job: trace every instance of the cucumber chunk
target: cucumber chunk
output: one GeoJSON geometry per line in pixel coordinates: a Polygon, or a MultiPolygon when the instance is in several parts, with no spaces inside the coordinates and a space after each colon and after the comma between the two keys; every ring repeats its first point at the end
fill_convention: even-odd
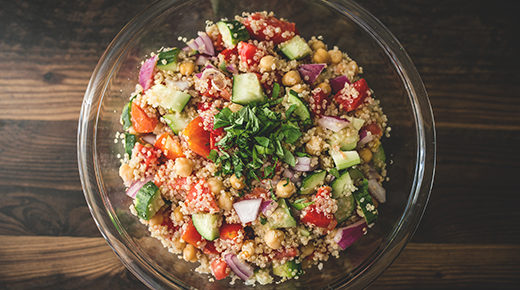
{"type": "Polygon", "coordinates": [[[380,145],[377,150],[373,155],[373,164],[374,164],[376,168],[380,169],[383,168],[384,165],[386,161],[386,156],[382,145],[380,145]]]}
{"type": "Polygon", "coordinates": [[[181,112],[191,98],[191,95],[181,91],[177,90],[177,88],[160,84],[158,84],[149,89],[151,92],[150,96],[150,101],[157,104],[165,109],[177,112],[181,112]]]}
{"type": "Polygon", "coordinates": [[[172,130],[177,135],[180,131],[184,130],[191,120],[190,119],[186,114],[173,112],[175,113],[166,114],[163,117],[166,123],[172,130]]]}
{"type": "Polygon", "coordinates": [[[192,214],[192,218],[193,224],[197,231],[201,236],[207,240],[212,241],[219,237],[219,214],[201,213],[195,213],[197,214],[192,214]]]}
{"type": "Polygon", "coordinates": [[[252,73],[245,73],[243,74],[235,75],[233,78],[232,101],[234,103],[245,105],[252,103],[262,102],[265,101],[265,96],[261,85],[256,74],[252,73]]]}
{"type": "Polygon", "coordinates": [[[335,217],[338,223],[340,223],[344,221],[349,218],[352,214],[355,208],[356,204],[355,200],[352,194],[351,195],[345,196],[340,196],[337,200],[337,210],[334,214],[335,217]]]}
{"type": "Polygon", "coordinates": [[[172,50],[160,52],[158,55],[157,68],[163,70],[175,71],[178,70],[178,54],[180,53],[181,49],[177,48],[173,48],[172,50]]]}
{"type": "Polygon", "coordinates": [[[296,227],[296,221],[291,215],[289,207],[284,199],[278,199],[278,206],[274,212],[268,217],[270,228],[285,228],[296,227]]]}
{"type": "Polygon", "coordinates": [[[162,198],[158,187],[151,181],[149,181],[139,190],[134,201],[134,206],[138,216],[139,217],[145,220],[148,220],[155,215],[160,208],[165,204],[162,198]]]}
{"type": "Polygon", "coordinates": [[[344,196],[350,195],[350,194],[355,188],[352,180],[349,173],[346,170],[345,172],[341,174],[339,178],[337,178],[333,181],[331,185],[332,191],[332,197],[334,198],[338,198],[344,196]]]}
{"type": "Polygon", "coordinates": [[[278,275],[276,276],[283,277],[292,278],[302,274],[301,264],[293,260],[292,260],[279,265],[273,265],[273,274],[278,275]]]}
{"type": "Polygon", "coordinates": [[[308,108],[302,100],[298,97],[298,93],[292,90],[290,90],[288,94],[286,96],[286,101],[289,105],[295,105],[296,107],[294,111],[294,113],[300,120],[304,121],[310,119],[310,112],[308,108]]]}
{"type": "Polygon", "coordinates": [[[334,161],[338,170],[346,169],[347,168],[355,165],[360,164],[360,159],[359,155],[357,151],[348,151],[332,150],[331,149],[330,154],[334,161]]]}
{"type": "Polygon", "coordinates": [[[363,183],[359,189],[353,193],[355,199],[357,204],[360,207],[368,226],[376,220],[378,215],[378,211],[374,205],[372,198],[368,191],[368,181],[364,178],[363,183]]]}
{"type": "Polygon", "coordinates": [[[365,178],[364,177],[363,173],[358,169],[356,168],[352,168],[348,171],[352,180],[355,184],[359,184],[358,181],[360,181],[365,178]]]}
{"type": "Polygon", "coordinates": [[[136,135],[128,133],[125,132],[125,152],[129,155],[127,156],[131,157],[133,149],[137,140],[137,139],[136,135]]]}
{"type": "Polygon", "coordinates": [[[228,21],[220,21],[216,24],[219,31],[222,36],[222,40],[227,48],[232,48],[236,46],[240,41],[247,41],[250,37],[249,33],[245,26],[241,23],[235,20],[230,20],[228,21]]]}
{"type": "Polygon", "coordinates": [[[359,136],[357,132],[351,128],[345,128],[341,130],[332,134],[329,139],[328,142],[332,147],[338,147],[342,150],[346,151],[355,149],[359,140],[359,136]]]}
{"type": "Polygon", "coordinates": [[[296,59],[297,60],[304,58],[312,52],[312,50],[304,39],[297,35],[291,39],[287,41],[280,44],[280,49],[285,56],[292,60],[296,59]]]}
{"type": "Polygon", "coordinates": [[[313,193],[316,189],[318,187],[324,184],[325,179],[327,172],[325,171],[316,171],[305,177],[303,181],[302,180],[302,185],[300,189],[300,194],[309,194],[313,193]]]}

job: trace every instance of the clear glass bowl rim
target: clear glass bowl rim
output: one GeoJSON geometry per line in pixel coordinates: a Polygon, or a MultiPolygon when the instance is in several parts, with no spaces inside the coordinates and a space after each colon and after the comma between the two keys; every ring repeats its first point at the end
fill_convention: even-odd
{"type": "MultiPolygon", "coordinates": [[[[390,235],[389,242],[375,254],[374,258],[367,262],[356,272],[346,276],[329,287],[340,288],[352,287],[356,289],[366,287],[378,277],[397,257],[416,230],[425,210],[433,184],[436,159],[436,135],[432,109],[423,83],[413,63],[398,40],[381,22],[356,3],[349,0],[320,0],[323,4],[335,9],[361,27],[377,42],[391,60],[406,89],[413,108],[417,137],[417,159],[413,184],[406,207],[394,230],[390,235]]],[[[147,286],[154,289],[169,287],[188,288],[181,280],[168,278],[145,259],[127,247],[128,237],[113,224],[113,213],[108,211],[102,193],[103,187],[97,163],[96,136],[99,113],[105,92],[111,77],[132,35],[143,25],[167,9],[185,1],[181,0],[160,0],[155,2],[132,19],[118,34],[109,45],[100,59],[93,73],[84,96],[78,126],[77,147],[79,172],[82,186],[89,209],[103,237],[128,269],[147,286]]]]}

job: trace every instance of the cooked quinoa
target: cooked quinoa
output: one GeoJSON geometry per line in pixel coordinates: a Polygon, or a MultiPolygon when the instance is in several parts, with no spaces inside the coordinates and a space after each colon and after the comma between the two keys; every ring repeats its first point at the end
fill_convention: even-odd
{"type": "Polygon", "coordinates": [[[124,133],[116,133],[116,139],[121,138],[126,152],[119,171],[129,196],[135,200],[129,209],[169,251],[188,261],[200,264],[195,271],[210,274],[210,281],[230,278],[230,284],[242,278],[246,285],[277,283],[299,277],[314,264],[320,270],[331,255],[338,258],[341,251],[363,236],[377,219],[377,207],[387,199],[382,184],[386,177],[386,161],[380,138],[389,136],[390,129],[379,102],[361,75],[364,69],[337,47],[325,44],[320,36],[306,40],[298,35],[295,24],[266,12],[247,13],[214,23],[208,21],[205,30],[183,48],[162,48],[141,63],[139,82],[124,109],[121,117],[124,133]]]}

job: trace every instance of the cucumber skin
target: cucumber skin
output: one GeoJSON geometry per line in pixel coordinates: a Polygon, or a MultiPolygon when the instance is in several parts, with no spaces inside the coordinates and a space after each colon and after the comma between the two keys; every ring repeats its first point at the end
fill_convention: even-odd
{"type": "Polygon", "coordinates": [[[302,182],[299,193],[302,194],[306,195],[307,194],[311,194],[317,186],[325,184],[324,183],[327,172],[325,171],[316,171],[304,178],[302,182]],[[309,183],[311,183],[313,179],[320,179],[320,182],[313,185],[309,183]]]}
{"type": "Polygon", "coordinates": [[[125,153],[127,153],[130,159],[132,155],[132,151],[137,141],[137,139],[136,135],[128,133],[125,132],[125,153]]]}
{"type": "Polygon", "coordinates": [[[192,215],[192,221],[198,233],[205,239],[211,241],[215,240],[219,237],[218,216],[217,214],[201,213],[197,213],[192,215]]]}
{"type": "Polygon", "coordinates": [[[299,118],[303,121],[310,119],[311,115],[309,110],[308,108],[303,101],[299,98],[297,93],[291,90],[288,94],[287,97],[287,101],[290,105],[294,105],[293,104],[297,106],[294,112],[299,118]]]}
{"type": "Polygon", "coordinates": [[[289,261],[288,261],[283,264],[275,266],[273,266],[273,274],[278,276],[280,277],[284,277],[291,278],[300,275],[302,272],[300,263],[297,263],[293,260],[289,261]]]}
{"type": "Polygon", "coordinates": [[[270,218],[268,218],[270,227],[273,228],[285,228],[296,227],[297,224],[295,219],[291,215],[289,207],[286,202],[285,199],[279,199],[278,202],[278,208],[276,208],[274,212],[270,215],[270,218]],[[283,220],[275,221],[274,222],[272,218],[271,217],[275,217],[282,214],[285,216],[283,220]]]}
{"type": "Polygon", "coordinates": [[[338,223],[338,224],[346,220],[351,216],[354,211],[356,203],[355,199],[354,199],[353,195],[349,195],[347,196],[342,196],[338,198],[337,199],[337,204],[338,208],[335,214],[334,215],[338,223]]]}
{"type": "Polygon", "coordinates": [[[245,41],[250,39],[249,33],[245,26],[241,23],[235,20],[231,20],[229,21],[221,21],[217,22],[217,27],[219,31],[222,36],[222,40],[227,48],[232,48],[236,46],[240,41],[245,41]],[[233,26],[231,29],[230,25],[233,26]],[[231,39],[228,39],[228,35],[229,37],[231,39]],[[233,35],[236,34],[236,36],[233,35]]]}
{"type": "Polygon", "coordinates": [[[139,217],[145,220],[148,220],[155,215],[160,208],[164,203],[160,194],[159,188],[151,181],[149,181],[139,190],[136,196],[134,203],[135,208],[139,217]]]}
{"type": "Polygon", "coordinates": [[[167,114],[163,116],[164,119],[167,124],[174,133],[177,134],[181,131],[188,125],[189,121],[186,116],[185,116],[178,113],[176,114],[167,114]]]}
{"type": "Polygon", "coordinates": [[[346,171],[340,175],[340,177],[334,180],[331,185],[332,191],[332,196],[333,198],[337,198],[347,195],[344,191],[347,186],[346,185],[347,183],[352,185],[348,187],[353,187],[353,182],[350,176],[349,172],[346,171]]]}
{"type": "Polygon", "coordinates": [[[373,203],[372,198],[368,191],[368,182],[365,178],[362,184],[358,190],[353,193],[355,199],[357,204],[361,209],[363,211],[364,217],[368,225],[372,224],[376,220],[378,216],[378,212],[373,203]],[[367,209],[367,205],[374,208],[373,210],[367,209]]]}

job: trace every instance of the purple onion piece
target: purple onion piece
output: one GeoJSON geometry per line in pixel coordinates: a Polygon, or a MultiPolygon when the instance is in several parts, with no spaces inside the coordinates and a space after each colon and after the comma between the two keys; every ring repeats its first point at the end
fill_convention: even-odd
{"type": "Polygon", "coordinates": [[[244,262],[240,261],[236,255],[234,254],[229,253],[224,256],[224,258],[226,262],[233,272],[243,280],[247,280],[253,275],[254,271],[254,270],[251,266],[244,262]]]}
{"type": "Polygon", "coordinates": [[[343,75],[338,77],[337,77],[329,81],[332,89],[332,91],[334,94],[343,89],[346,83],[350,83],[347,76],[343,75]]]}
{"type": "Polygon", "coordinates": [[[340,228],[338,229],[336,234],[333,240],[344,250],[349,247],[366,233],[367,224],[364,219],[346,227],[340,228]]]}
{"type": "Polygon", "coordinates": [[[157,54],[154,56],[146,60],[141,67],[139,74],[139,83],[143,89],[143,91],[145,91],[149,88],[150,88],[152,83],[156,65],[158,58],[157,54]]]}
{"type": "Polygon", "coordinates": [[[303,64],[298,67],[298,70],[304,81],[310,84],[314,83],[315,81],[326,66],[326,64],[303,64]]]}
{"type": "Polygon", "coordinates": [[[347,127],[349,123],[349,121],[338,117],[330,116],[321,116],[319,120],[318,119],[318,123],[321,127],[337,132],[347,127]]]}
{"type": "Polygon", "coordinates": [[[130,197],[134,199],[136,196],[137,192],[141,189],[143,185],[152,180],[153,180],[153,176],[146,177],[144,181],[139,180],[134,182],[128,189],[126,192],[126,194],[130,197]]]}

